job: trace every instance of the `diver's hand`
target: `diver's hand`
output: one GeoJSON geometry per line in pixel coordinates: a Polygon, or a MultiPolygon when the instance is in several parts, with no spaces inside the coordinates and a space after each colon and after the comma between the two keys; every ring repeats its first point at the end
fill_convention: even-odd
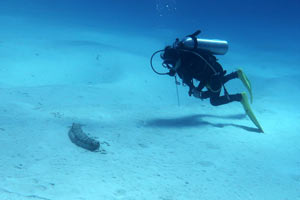
{"type": "Polygon", "coordinates": [[[194,88],[192,93],[195,98],[198,98],[202,99],[202,92],[198,90],[195,88],[194,88]]]}

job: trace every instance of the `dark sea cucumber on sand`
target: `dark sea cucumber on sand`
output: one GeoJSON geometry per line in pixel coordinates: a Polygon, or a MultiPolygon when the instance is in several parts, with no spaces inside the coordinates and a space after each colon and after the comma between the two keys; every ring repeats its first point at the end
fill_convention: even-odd
{"type": "Polygon", "coordinates": [[[99,149],[100,145],[99,141],[98,141],[87,136],[82,130],[81,125],[77,123],[73,123],[68,133],[69,137],[72,142],[78,146],[79,146],[83,148],[91,151],[95,151],[99,149]]]}

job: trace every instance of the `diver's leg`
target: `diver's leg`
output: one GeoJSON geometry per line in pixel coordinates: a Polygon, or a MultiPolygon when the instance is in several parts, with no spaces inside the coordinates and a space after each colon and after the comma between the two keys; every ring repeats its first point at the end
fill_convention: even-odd
{"type": "Polygon", "coordinates": [[[226,104],[231,102],[236,101],[240,102],[243,106],[244,109],[246,113],[250,119],[261,132],[264,132],[261,126],[255,116],[252,110],[248,101],[248,98],[245,92],[241,93],[232,95],[224,96],[220,96],[217,94],[212,95],[210,99],[210,103],[214,106],[217,106],[226,104]]]}
{"type": "Polygon", "coordinates": [[[208,90],[207,91],[203,91],[201,95],[201,99],[205,99],[210,98],[213,94],[214,93],[208,90]]]}
{"type": "Polygon", "coordinates": [[[238,73],[237,72],[233,72],[229,74],[224,76],[222,80],[224,84],[230,80],[237,78],[238,78],[238,73]]]}
{"type": "Polygon", "coordinates": [[[220,96],[217,94],[213,94],[215,95],[212,95],[210,99],[210,103],[214,106],[218,106],[230,103],[231,102],[236,101],[240,102],[242,100],[242,96],[241,94],[237,94],[220,96]]]}
{"type": "Polygon", "coordinates": [[[239,78],[248,91],[250,95],[250,100],[252,104],[253,99],[252,94],[251,83],[245,74],[242,70],[243,69],[238,69],[238,70],[229,74],[224,76],[222,79],[223,84],[224,84],[230,80],[237,78],[239,78]]]}

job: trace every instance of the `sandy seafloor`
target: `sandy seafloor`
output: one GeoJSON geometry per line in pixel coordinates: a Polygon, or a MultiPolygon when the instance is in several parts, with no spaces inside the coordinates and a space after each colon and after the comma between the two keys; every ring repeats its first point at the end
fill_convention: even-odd
{"type": "MultiPolygon", "coordinates": [[[[217,200],[221,199],[242,200],[254,199],[291,200],[300,200],[300,141],[299,86],[300,82],[299,57],[294,57],[287,51],[272,51],[259,47],[255,49],[233,42],[229,54],[219,59],[222,65],[230,72],[241,66],[253,83],[254,100],[252,107],[264,129],[264,134],[258,132],[250,120],[245,115],[242,107],[238,102],[219,107],[212,107],[208,101],[201,101],[187,96],[187,87],[179,86],[180,107],[177,103],[176,90],[173,78],[158,76],[151,71],[149,61],[152,51],[162,48],[167,43],[157,38],[135,34],[126,34],[111,30],[101,30],[67,27],[53,27],[40,24],[33,24],[21,18],[2,16],[0,21],[7,24],[0,32],[0,200],[41,199],[104,200],[154,200],[217,200]],[[82,123],[84,131],[101,142],[101,152],[91,152],[75,146],[68,138],[68,129],[73,122],[82,123]],[[128,46],[128,41],[133,41],[138,45],[128,46]]],[[[246,90],[238,79],[227,84],[228,90],[232,93],[246,90]]]]}

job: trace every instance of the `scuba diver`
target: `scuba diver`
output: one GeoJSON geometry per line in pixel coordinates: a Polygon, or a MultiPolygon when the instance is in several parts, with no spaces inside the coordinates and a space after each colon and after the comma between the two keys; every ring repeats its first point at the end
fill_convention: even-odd
{"type": "Polygon", "coordinates": [[[199,31],[187,36],[182,41],[177,38],[172,46],[167,46],[162,50],[156,51],[152,56],[150,62],[154,72],[160,75],[165,75],[174,76],[176,81],[176,74],[182,79],[183,84],[187,85],[189,88],[188,94],[202,100],[209,98],[212,105],[215,106],[223,105],[232,102],[240,102],[243,106],[244,110],[251,120],[262,133],[264,131],[255,116],[250,106],[246,92],[234,94],[229,94],[224,84],[233,79],[240,79],[250,94],[250,100],[252,104],[252,94],[251,83],[241,68],[236,71],[228,74],[217,61],[216,55],[224,55],[228,49],[228,45],[227,41],[202,39],[196,37],[201,31],[199,31]],[[155,70],[152,63],[153,58],[157,53],[161,53],[161,58],[163,61],[162,65],[170,71],[162,73],[155,70]],[[194,80],[200,81],[196,87],[194,84],[194,80]],[[224,88],[224,95],[221,96],[221,89],[224,88]],[[205,92],[202,90],[206,88],[205,92]]]}

